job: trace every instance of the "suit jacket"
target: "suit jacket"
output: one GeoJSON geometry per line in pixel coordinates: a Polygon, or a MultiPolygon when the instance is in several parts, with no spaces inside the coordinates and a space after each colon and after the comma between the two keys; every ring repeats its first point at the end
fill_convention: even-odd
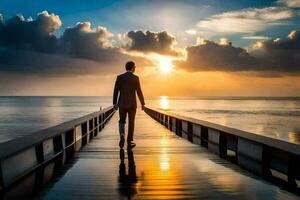
{"type": "Polygon", "coordinates": [[[131,72],[127,71],[127,72],[122,74],[118,76],[117,77],[115,84],[113,96],[113,104],[116,105],[116,104],[121,108],[135,108],[137,107],[136,96],[136,92],[142,105],[144,105],[145,104],[143,95],[140,84],[139,77],[135,75],[131,72]]]}

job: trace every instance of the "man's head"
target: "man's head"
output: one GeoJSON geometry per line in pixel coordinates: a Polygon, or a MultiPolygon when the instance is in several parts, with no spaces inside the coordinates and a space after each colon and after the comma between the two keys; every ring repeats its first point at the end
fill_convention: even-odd
{"type": "Polygon", "coordinates": [[[127,62],[125,66],[126,70],[126,71],[130,71],[134,72],[135,71],[135,67],[136,67],[134,62],[132,61],[128,61],[130,62],[127,62]]]}

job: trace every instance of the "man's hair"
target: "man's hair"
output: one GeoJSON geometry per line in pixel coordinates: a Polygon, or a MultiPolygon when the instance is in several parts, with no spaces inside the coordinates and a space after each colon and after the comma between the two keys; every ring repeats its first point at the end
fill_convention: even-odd
{"type": "Polygon", "coordinates": [[[135,67],[135,63],[132,61],[130,61],[126,63],[125,67],[127,71],[131,70],[135,67]]]}

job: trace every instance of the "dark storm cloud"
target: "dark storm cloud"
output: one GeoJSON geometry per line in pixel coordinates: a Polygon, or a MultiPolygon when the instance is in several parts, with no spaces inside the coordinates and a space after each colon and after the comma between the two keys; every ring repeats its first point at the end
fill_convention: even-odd
{"type": "Polygon", "coordinates": [[[160,32],[156,32],[146,31],[146,32],[138,30],[139,31],[131,31],[127,33],[127,37],[129,38],[131,43],[128,46],[128,50],[129,50],[146,53],[156,53],[175,56],[178,55],[178,51],[177,53],[173,48],[176,43],[176,41],[175,37],[171,35],[171,34],[165,31],[160,32]]]}
{"type": "Polygon", "coordinates": [[[258,42],[248,50],[238,47],[232,46],[231,43],[223,45],[209,40],[204,40],[195,46],[186,47],[187,57],[185,61],[179,61],[175,63],[177,67],[190,71],[230,71],[234,72],[249,71],[265,72],[269,74],[269,72],[278,73],[300,73],[300,42],[299,31],[292,31],[287,38],[281,39],[271,39],[260,42],[258,42]]]}

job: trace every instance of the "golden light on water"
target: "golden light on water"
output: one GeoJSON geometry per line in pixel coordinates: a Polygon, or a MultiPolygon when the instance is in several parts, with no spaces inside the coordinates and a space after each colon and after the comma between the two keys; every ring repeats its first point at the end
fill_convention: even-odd
{"type": "Polygon", "coordinates": [[[169,159],[168,154],[164,148],[163,151],[160,156],[160,168],[163,172],[164,171],[169,169],[169,159]]]}
{"type": "Polygon", "coordinates": [[[160,96],[160,108],[164,110],[170,109],[169,108],[169,101],[168,96],[160,96]]]}
{"type": "Polygon", "coordinates": [[[169,161],[168,148],[167,148],[169,145],[169,140],[164,137],[163,137],[160,142],[160,143],[162,147],[162,149],[160,157],[160,169],[163,171],[169,170],[169,161]]]}

